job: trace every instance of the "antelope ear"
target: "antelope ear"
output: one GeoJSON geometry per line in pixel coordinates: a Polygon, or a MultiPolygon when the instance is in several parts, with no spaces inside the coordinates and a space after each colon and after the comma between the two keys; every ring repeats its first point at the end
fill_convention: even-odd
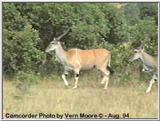
{"type": "Polygon", "coordinates": [[[144,47],[145,46],[141,45],[141,48],[140,48],[142,52],[144,51],[144,47]]]}
{"type": "Polygon", "coordinates": [[[57,38],[54,37],[52,41],[55,42],[57,42],[57,38]]]}
{"type": "Polygon", "coordinates": [[[138,46],[138,50],[142,52],[144,51],[144,48],[142,44],[141,44],[139,48],[138,46]]]}
{"type": "Polygon", "coordinates": [[[144,47],[141,43],[140,48],[142,51],[144,48],[144,47]]]}

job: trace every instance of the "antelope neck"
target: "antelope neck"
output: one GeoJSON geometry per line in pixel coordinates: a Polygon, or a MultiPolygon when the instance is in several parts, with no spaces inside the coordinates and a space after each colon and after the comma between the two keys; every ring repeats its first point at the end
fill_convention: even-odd
{"type": "Polygon", "coordinates": [[[155,61],[154,63],[153,57],[148,54],[144,52],[142,54],[142,58],[141,59],[146,66],[152,68],[155,66],[155,61]]]}
{"type": "Polygon", "coordinates": [[[58,42],[58,45],[56,49],[55,50],[57,58],[61,63],[66,63],[66,53],[64,49],[62,47],[60,42],[58,42]]]}

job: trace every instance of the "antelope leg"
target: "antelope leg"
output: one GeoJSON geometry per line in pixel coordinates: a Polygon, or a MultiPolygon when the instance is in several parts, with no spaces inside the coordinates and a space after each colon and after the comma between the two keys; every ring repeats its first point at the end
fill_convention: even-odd
{"type": "Polygon", "coordinates": [[[79,74],[76,74],[75,80],[75,84],[73,88],[75,88],[73,89],[77,88],[79,76],[79,74]]]}
{"type": "Polygon", "coordinates": [[[107,70],[105,69],[107,68],[102,68],[100,69],[105,75],[102,81],[101,80],[101,84],[104,80],[105,85],[104,88],[105,89],[107,89],[109,80],[109,76],[110,72],[107,70]],[[105,83],[105,82],[106,82],[107,83],[105,83]]]}
{"type": "Polygon", "coordinates": [[[74,70],[75,74],[75,84],[73,88],[75,88],[73,89],[77,88],[79,76],[79,68],[74,70]]]}
{"type": "Polygon", "coordinates": [[[156,78],[155,74],[150,81],[149,87],[147,88],[146,93],[149,93],[151,90],[153,84],[154,84],[156,78]]]}
{"type": "Polygon", "coordinates": [[[101,84],[104,84],[106,80],[106,77],[104,76],[101,82],[101,84]]]}
{"type": "Polygon", "coordinates": [[[155,82],[153,78],[150,82],[148,89],[147,87],[146,93],[149,93],[151,90],[153,83],[155,82]]]}
{"type": "Polygon", "coordinates": [[[70,85],[68,83],[68,82],[66,78],[66,74],[62,74],[62,78],[66,86],[70,85]]]}
{"type": "Polygon", "coordinates": [[[106,76],[106,83],[104,89],[107,89],[109,80],[109,76],[106,76]]]}

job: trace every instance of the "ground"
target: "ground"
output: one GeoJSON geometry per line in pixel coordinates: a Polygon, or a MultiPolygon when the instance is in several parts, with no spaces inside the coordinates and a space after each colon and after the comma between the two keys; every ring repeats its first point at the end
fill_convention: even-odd
{"type": "Polygon", "coordinates": [[[63,82],[64,81],[60,81],[48,80],[44,79],[37,84],[31,86],[28,92],[23,94],[16,89],[12,82],[13,81],[4,80],[3,87],[3,109],[4,119],[6,113],[44,113],[49,114],[47,113],[57,114],[55,113],[63,114],[67,113],[72,114],[86,113],[87,114],[97,114],[101,113],[105,115],[111,114],[114,115],[120,115],[120,119],[124,113],[129,114],[129,118],[158,118],[158,98],[157,85],[153,85],[153,89],[151,93],[147,94],[145,93],[146,87],[147,89],[148,84],[144,82],[139,83],[135,83],[124,85],[117,85],[110,82],[107,90],[103,90],[103,85],[100,84],[100,81],[97,82],[93,81],[79,81],[79,87],[76,89],[72,89],[74,82],[69,80],[70,86],[66,87],[63,82]]]}

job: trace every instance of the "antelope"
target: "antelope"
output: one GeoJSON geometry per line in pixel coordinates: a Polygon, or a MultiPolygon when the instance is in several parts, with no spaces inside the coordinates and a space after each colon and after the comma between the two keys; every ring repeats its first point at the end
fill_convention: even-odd
{"type": "Polygon", "coordinates": [[[49,53],[48,52],[55,50],[55,54],[58,61],[58,62],[62,64],[64,68],[64,71],[62,75],[62,78],[66,86],[68,86],[69,85],[67,80],[66,78],[69,73],[67,72],[72,71],[73,71],[75,75],[74,80],[75,78],[75,83],[73,88],[77,88],[79,76],[79,72],[82,70],[88,70],[94,68],[95,68],[101,71],[103,74],[104,75],[102,81],[101,79],[101,84],[105,84],[104,89],[107,89],[108,84],[109,80],[109,75],[113,73],[113,71],[110,66],[111,60],[111,52],[105,49],[98,49],[86,50],[82,50],[77,48],[69,49],[68,51],[64,50],[62,46],[60,41],[62,37],[66,35],[69,31],[69,29],[66,31],[61,35],[57,37],[54,37],[53,39],[47,47],[45,51],[45,52],[49,53]]]}
{"type": "Polygon", "coordinates": [[[158,68],[157,57],[154,57],[148,54],[144,51],[144,47],[141,45],[139,48],[135,49],[134,50],[135,53],[134,56],[129,60],[132,61],[139,59],[143,62],[143,67],[142,71],[145,72],[149,72],[147,73],[152,72],[154,73],[151,80],[150,79],[149,85],[146,91],[146,93],[149,93],[151,90],[152,86],[155,82],[155,80],[158,80],[158,68]]]}

